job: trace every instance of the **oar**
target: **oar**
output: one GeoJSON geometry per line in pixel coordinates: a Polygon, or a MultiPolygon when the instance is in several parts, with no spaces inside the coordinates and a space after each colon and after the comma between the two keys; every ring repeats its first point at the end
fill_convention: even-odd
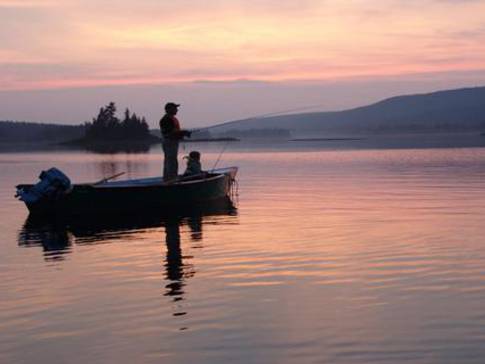
{"type": "Polygon", "coordinates": [[[127,172],[121,172],[106,178],[104,178],[94,183],[93,184],[93,185],[97,185],[108,181],[112,179],[116,178],[126,173],[127,172]]]}

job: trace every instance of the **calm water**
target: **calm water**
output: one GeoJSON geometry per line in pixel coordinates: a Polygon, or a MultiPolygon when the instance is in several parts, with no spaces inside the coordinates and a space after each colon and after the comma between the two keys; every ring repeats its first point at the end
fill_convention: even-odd
{"type": "MultiPolygon", "coordinates": [[[[215,211],[209,214],[166,219],[141,214],[56,223],[27,220],[27,210],[13,198],[15,183],[36,181],[39,171],[57,165],[75,181],[94,181],[123,170],[131,177],[157,175],[161,165],[158,147],[148,154],[103,155],[77,152],[16,153],[0,154],[0,214],[1,218],[0,273],[0,363],[465,363],[485,363],[485,148],[330,150],[316,145],[290,149],[267,147],[254,150],[228,148],[220,165],[240,165],[238,211],[215,211]]],[[[199,146],[206,166],[212,166],[222,146],[199,146]]]]}

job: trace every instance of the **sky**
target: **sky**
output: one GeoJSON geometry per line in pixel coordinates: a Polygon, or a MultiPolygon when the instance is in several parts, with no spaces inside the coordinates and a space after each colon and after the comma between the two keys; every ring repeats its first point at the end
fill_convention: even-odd
{"type": "Polygon", "coordinates": [[[155,126],[166,101],[182,102],[180,116],[185,125],[192,127],[287,110],[338,110],[373,102],[390,96],[452,88],[485,85],[485,0],[314,0],[289,1],[285,0],[168,1],[158,0],[0,0],[0,120],[24,120],[75,124],[91,119],[102,105],[114,100],[120,109],[127,107],[146,117],[151,125],[155,126]]]}

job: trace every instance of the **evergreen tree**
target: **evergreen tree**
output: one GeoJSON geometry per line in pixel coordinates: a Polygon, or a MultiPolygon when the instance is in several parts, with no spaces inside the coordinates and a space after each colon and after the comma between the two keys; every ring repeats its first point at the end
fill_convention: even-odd
{"type": "Polygon", "coordinates": [[[145,118],[139,118],[135,113],[131,114],[128,108],[125,109],[123,121],[120,121],[116,116],[117,109],[114,102],[110,102],[107,106],[101,107],[97,117],[93,119],[91,123],[86,123],[86,139],[95,141],[112,140],[141,140],[149,138],[149,128],[145,118]]]}

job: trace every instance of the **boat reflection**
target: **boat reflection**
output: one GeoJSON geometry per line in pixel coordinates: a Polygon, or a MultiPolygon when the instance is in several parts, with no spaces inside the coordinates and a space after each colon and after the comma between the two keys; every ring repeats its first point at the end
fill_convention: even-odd
{"type": "MultiPolygon", "coordinates": [[[[25,222],[18,235],[18,246],[23,247],[33,247],[42,248],[45,261],[50,263],[65,260],[74,245],[78,246],[98,244],[112,244],[118,241],[124,243],[136,240],[148,235],[153,237],[163,244],[161,255],[163,259],[163,273],[164,286],[163,295],[172,302],[172,316],[177,317],[187,315],[185,297],[185,288],[189,279],[195,275],[196,269],[191,262],[193,256],[184,254],[182,240],[186,239],[185,243],[190,242],[189,246],[184,246],[191,251],[198,248],[202,248],[203,230],[204,224],[216,225],[238,223],[234,218],[238,212],[229,198],[218,204],[185,212],[172,216],[165,216],[153,214],[125,215],[117,215],[110,218],[95,216],[89,217],[54,220],[41,219],[30,216],[25,222]]],[[[179,329],[184,330],[188,328],[182,324],[179,329]]]]}
{"type": "Polygon", "coordinates": [[[18,237],[18,242],[19,246],[30,247],[37,247],[39,246],[43,248],[44,258],[47,261],[51,261],[64,260],[64,255],[70,252],[73,240],[73,237],[71,233],[64,224],[55,222],[44,222],[36,221],[29,217],[20,231],[18,237]]]}
{"type": "Polygon", "coordinates": [[[125,239],[147,229],[165,227],[167,251],[172,255],[171,251],[176,251],[176,246],[180,244],[180,226],[185,224],[189,226],[191,233],[191,239],[195,241],[202,239],[202,226],[206,218],[219,215],[232,216],[236,215],[237,211],[231,200],[228,198],[217,203],[177,212],[173,215],[161,214],[151,210],[146,213],[140,212],[136,214],[125,214],[78,216],[68,217],[46,218],[30,215],[26,220],[18,235],[18,246],[23,247],[42,247],[46,261],[64,259],[66,253],[70,253],[72,245],[100,244],[109,243],[125,239]]]}
{"type": "MultiPolygon", "coordinates": [[[[172,316],[183,316],[187,314],[184,301],[187,280],[194,276],[196,271],[192,261],[193,256],[184,254],[182,241],[184,237],[192,245],[185,247],[193,251],[198,248],[202,248],[203,230],[204,224],[218,225],[236,223],[232,217],[237,216],[237,211],[229,198],[219,204],[180,213],[174,216],[157,215],[152,212],[148,214],[132,215],[117,215],[109,218],[97,216],[51,220],[41,219],[31,216],[26,220],[18,235],[18,246],[23,247],[33,247],[42,248],[45,261],[50,263],[65,260],[74,245],[79,246],[97,244],[111,244],[117,242],[127,242],[139,239],[147,235],[161,237],[156,239],[163,243],[162,256],[165,254],[163,261],[164,296],[170,299],[174,305],[172,316]]],[[[184,330],[188,327],[181,327],[180,330],[184,330]]]]}

